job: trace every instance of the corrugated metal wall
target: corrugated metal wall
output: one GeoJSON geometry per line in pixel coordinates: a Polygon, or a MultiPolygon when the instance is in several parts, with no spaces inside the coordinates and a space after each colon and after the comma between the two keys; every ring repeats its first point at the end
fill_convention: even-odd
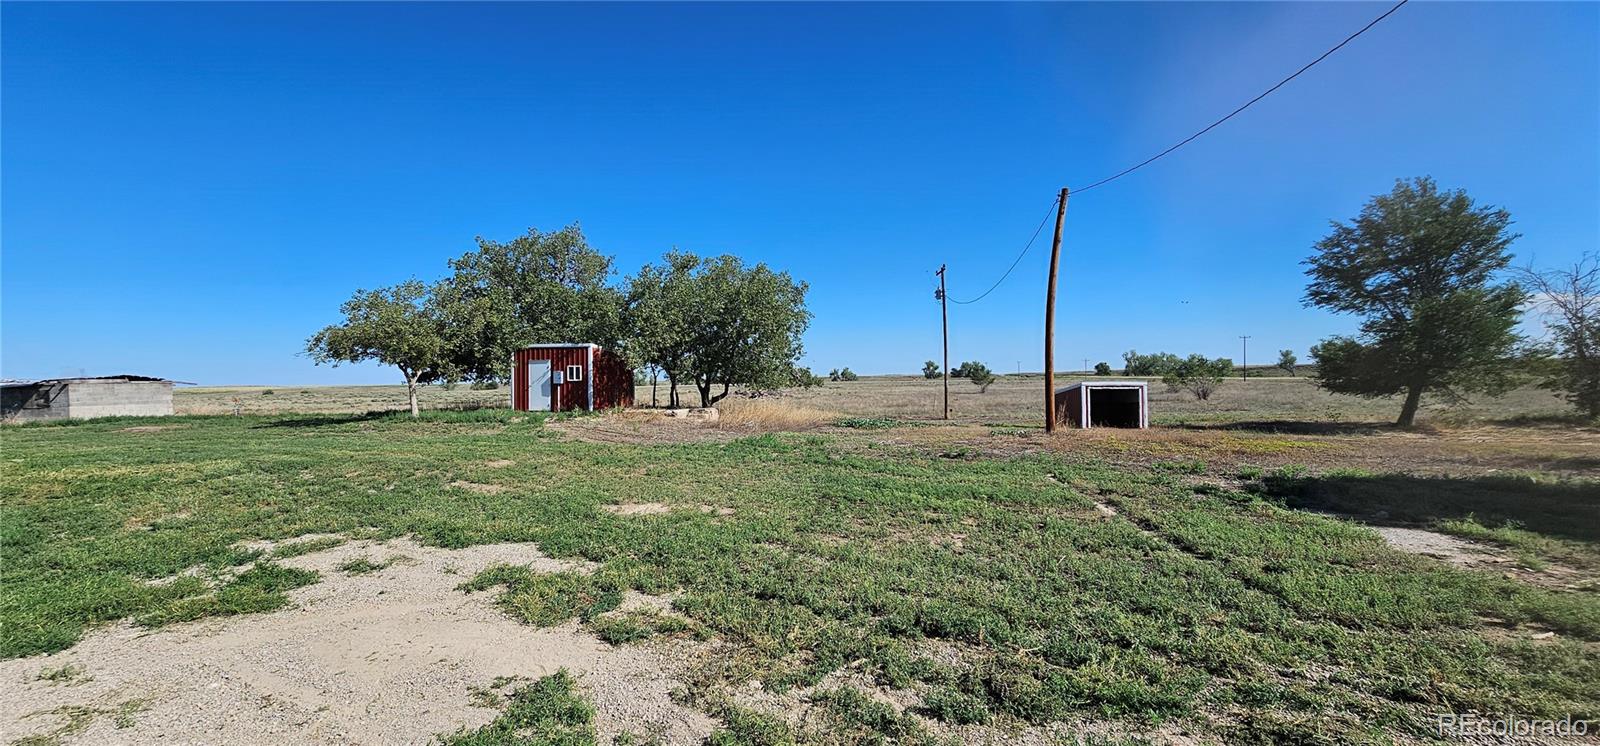
{"type": "Polygon", "coordinates": [[[514,354],[512,403],[514,409],[526,411],[529,407],[528,395],[527,364],[534,360],[547,360],[551,362],[552,370],[566,372],[568,366],[576,365],[583,368],[583,379],[552,386],[552,403],[562,411],[589,408],[590,380],[593,376],[594,405],[596,409],[633,405],[632,374],[615,354],[601,348],[595,348],[595,371],[589,370],[589,347],[580,345],[568,347],[539,347],[520,350],[514,354]]]}
{"type": "Polygon", "coordinates": [[[594,393],[596,409],[605,409],[615,407],[631,407],[634,402],[633,372],[624,363],[620,356],[606,349],[597,349],[595,359],[595,382],[594,393]]]}

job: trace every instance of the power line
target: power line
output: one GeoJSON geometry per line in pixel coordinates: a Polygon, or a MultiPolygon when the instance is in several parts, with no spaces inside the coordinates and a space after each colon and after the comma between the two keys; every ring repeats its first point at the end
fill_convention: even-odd
{"type": "Polygon", "coordinates": [[[1242,112],[1321,62],[1404,6],[1410,0],[1401,0],[1385,12],[1317,58],[1251,100],[1187,138],[1159,153],[1137,164],[1111,176],[1083,187],[1072,189],[1072,193],[1080,193],[1108,183],[1131,173],[1169,154],[1203,135],[1242,112]]]}
{"type": "MultiPolygon", "coordinates": [[[[1254,98],[1199,131],[1161,152],[1139,163],[1109,177],[1070,191],[1076,193],[1102,186],[1144,167],[1186,145],[1241,113],[1318,64],[1385,19],[1410,1],[1400,0],[1394,6],[1321,55],[1254,98]]],[[[1060,198],[1056,197],[1029,241],[1013,262],[997,281],[976,298],[965,300],[948,299],[950,303],[971,304],[983,300],[1003,283],[1020,263],[1038,237],[1060,198]]]]}
{"type": "Polygon", "coordinates": [[[949,302],[959,304],[971,304],[980,301],[999,287],[1017,266],[1037,239],[1059,200],[1058,196],[1050,205],[1047,211],[1030,239],[1007,270],[992,286],[975,298],[968,300],[957,300],[950,297],[949,302]]]}

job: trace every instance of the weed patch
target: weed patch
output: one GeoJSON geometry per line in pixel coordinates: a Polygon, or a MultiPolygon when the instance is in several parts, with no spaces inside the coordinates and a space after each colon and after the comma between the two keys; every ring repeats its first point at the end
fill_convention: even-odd
{"type": "Polygon", "coordinates": [[[575,680],[564,668],[556,673],[519,688],[505,698],[505,708],[501,715],[487,725],[472,731],[465,730],[439,738],[444,746],[524,746],[530,744],[554,746],[592,746],[598,742],[593,723],[595,709],[578,694],[575,680]]]}

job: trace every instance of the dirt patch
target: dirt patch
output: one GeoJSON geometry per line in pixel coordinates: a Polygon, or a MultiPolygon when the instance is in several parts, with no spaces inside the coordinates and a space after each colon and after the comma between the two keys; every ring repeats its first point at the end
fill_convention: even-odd
{"type": "Polygon", "coordinates": [[[124,623],[95,630],[66,652],[0,662],[0,680],[8,683],[0,707],[0,727],[9,739],[54,733],[87,710],[106,713],[64,738],[65,743],[165,744],[170,743],[425,743],[437,734],[489,723],[499,711],[475,706],[468,688],[488,686],[497,677],[537,678],[565,667],[574,674],[595,706],[603,743],[619,732],[658,733],[670,743],[700,742],[714,726],[707,717],[671,702],[679,655],[670,647],[610,647],[571,624],[541,630],[518,623],[495,607],[493,592],[465,594],[456,587],[484,567],[501,563],[530,565],[540,571],[584,570],[582,565],[548,559],[531,544],[486,545],[451,551],[395,539],[385,543],[359,541],[281,561],[323,573],[321,582],[293,592],[293,607],[278,612],[199,621],[151,631],[124,623]],[[399,554],[414,559],[365,574],[347,575],[336,568],[357,557],[389,558],[399,554]],[[81,665],[86,681],[69,689],[36,679],[40,670],[81,665]],[[138,711],[123,719],[114,714],[128,702],[138,703],[138,711]]]}
{"type": "Polygon", "coordinates": [[[478,483],[466,481],[458,480],[450,483],[451,487],[473,492],[480,494],[491,495],[501,494],[510,488],[502,485],[478,483]]]}
{"type": "Polygon", "coordinates": [[[133,426],[119,429],[119,432],[132,433],[151,433],[182,428],[182,425],[149,425],[145,426],[133,426]]]}
{"type": "Polygon", "coordinates": [[[515,465],[515,461],[504,459],[486,461],[483,465],[489,468],[505,468],[515,465]]]}
{"type": "Polygon", "coordinates": [[[604,510],[614,515],[632,516],[647,515],[658,515],[670,512],[671,507],[663,503],[657,502],[637,503],[610,505],[603,506],[604,510]]]}
{"type": "Polygon", "coordinates": [[[619,444],[663,445],[668,444],[708,442],[726,442],[740,437],[738,433],[722,430],[713,424],[663,417],[655,410],[628,410],[623,412],[596,417],[585,417],[549,423],[546,427],[584,442],[619,444]]]}
{"type": "Polygon", "coordinates": [[[1488,546],[1428,530],[1396,527],[1372,527],[1392,548],[1402,552],[1430,557],[1463,567],[1473,567],[1510,561],[1488,546]]]}

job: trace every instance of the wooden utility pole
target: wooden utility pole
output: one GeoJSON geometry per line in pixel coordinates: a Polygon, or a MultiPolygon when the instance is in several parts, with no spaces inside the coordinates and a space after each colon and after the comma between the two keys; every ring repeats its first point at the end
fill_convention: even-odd
{"type": "Polygon", "coordinates": [[[945,289],[945,280],[946,266],[942,264],[937,273],[940,279],[940,287],[937,296],[941,303],[941,311],[943,346],[943,419],[948,420],[950,416],[949,395],[948,332],[947,297],[945,289]]]}
{"type": "Polygon", "coordinates": [[[1070,190],[1064,187],[1060,192],[1049,270],[1045,317],[1044,366],[1045,398],[1045,430],[1047,434],[1054,432],[1056,424],[1053,365],[1053,336],[1057,277],[1064,219],[1070,190]]]}
{"type": "Polygon", "coordinates": [[[1241,375],[1242,379],[1248,379],[1248,343],[1249,335],[1240,335],[1243,345],[1242,358],[1241,375]]]}

